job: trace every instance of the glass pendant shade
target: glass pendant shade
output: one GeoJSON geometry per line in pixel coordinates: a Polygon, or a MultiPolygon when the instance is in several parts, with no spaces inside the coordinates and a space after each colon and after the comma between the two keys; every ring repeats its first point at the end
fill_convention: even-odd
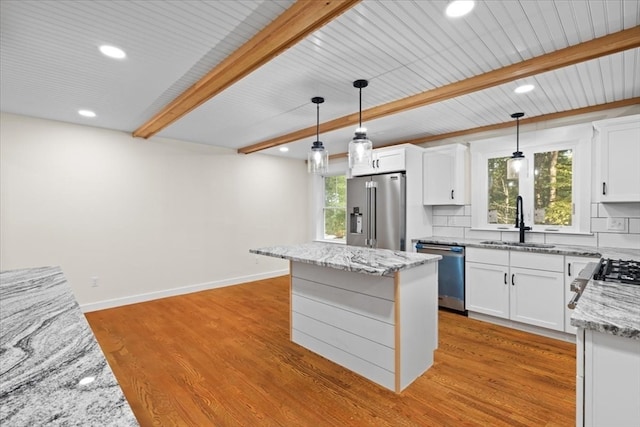
{"type": "Polygon", "coordinates": [[[372,142],[367,137],[365,128],[357,128],[354,137],[351,141],[350,140],[348,149],[349,167],[351,168],[359,166],[370,166],[372,162],[372,142]]]}
{"type": "Polygon", "coordinates": [[[316,141],[314,141],[308,154],[307,163],[308,169],[308,173],[315,174],[325,174],[328,170],[329,159],[328,152],[323,145],[323,144],[319,139],[319,104],[324,103],[324,98],[320,97],[315,97],[311,100],[317,107],[316,141]]]}
{"type": "Polygon", "coordinates": [[[367,137],[366,128],[362,127],[362,88],[369,86],[367,80],[357,80],[353,82],[353,86],[359,89],[359,127],[356,129],[354,138],[349,143],[348,150],[349,168],[363,166],[367,167],[372,165],[372,142],[367,137]]]}
{"type": "Polygon", "coordinates": [[[520,112],[511,114],[511,117],[516,119],[517,132],[516,141],[516,150],[513,154],[511,158],[507,162],[507,179],[511,180],[526,176],[527,172],[527,161],[523,153],[519,149],[519,119],[524,116],[524,113],[520,112]]]}
{"type": "Polygon", "coordinates": [[[308,159],[307,164],[308,168],[308,172],[312,174],[325,174],[328,170],[328,162],[329,164],[328,151],[324,147],[321,141],[315,141],[312,146],[308,154],[308,159]]]}
{"type": "Polygon", "coordinates": [[[521,152],[515,152],[511,158],[507,162],[507,179],[511,180],[515,179],[519,179],[521,177],[525,177],[527,173],[527,160],[521,152]]]}

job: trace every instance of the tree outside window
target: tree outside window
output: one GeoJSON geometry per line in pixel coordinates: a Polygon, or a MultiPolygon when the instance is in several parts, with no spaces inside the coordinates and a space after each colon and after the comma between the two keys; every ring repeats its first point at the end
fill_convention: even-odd
{"type": "Polygon", "coordinates": [[[534,160],[534,193],[535,201],[534,224],[545,225],[571,226],[573,213],[572,188],[573,154],[571,149],[566,150],[535,153],[534,160]]]}
{"type": "Polygon", "coordinates": [[[342,175],[338,176],[330,176],[324,177],[324,239],[331,240],[345,240],[346,232],[346,176],[342,175]]]}
{"type": "Polygon", "coordinates": [[[533,185],[534,200],[525,200],[526,204],[532,203],[534,207],[534,224],[543,225],[564,226],[569,227],[573,225],[573,149],[538,152],[533,153],[534,162],[533,179],[507,179],[507,161],[510,157],[489,158],[487,162],[488,180],[488,191],[487,224],[515,224],[515,216],[516,196],[530,193],[524,189],[533,185]]]}
{"type": "Polygon", "coordinates": [[[490,224],[515,224],[515,207],[516,199],[519,193],[519,179],[511,180],[507,179],[507,162],[510,157],[502,157],[488,159],[488,215],[487,222],[490,224]]]}

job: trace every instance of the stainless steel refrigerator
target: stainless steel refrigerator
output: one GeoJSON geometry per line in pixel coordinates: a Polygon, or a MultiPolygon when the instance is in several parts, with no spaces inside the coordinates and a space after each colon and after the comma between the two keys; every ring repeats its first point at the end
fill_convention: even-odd
{"type": "Polygon", "coordinates": [[[386,174],[355,177],[347,180],[347,244],[351,245],[398,250],[406,250],[406,177],[404,173],[390,173],[386,174]]]}

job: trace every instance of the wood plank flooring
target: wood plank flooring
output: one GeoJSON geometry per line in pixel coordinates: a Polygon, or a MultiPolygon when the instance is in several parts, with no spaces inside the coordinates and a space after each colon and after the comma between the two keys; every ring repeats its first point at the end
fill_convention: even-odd
{"type": "Polygon", "coordinates": [[[440,312],[439,343],[434,366],[402,393],[397,395],[289,341],[289,303],[287,276],[90,313],[86,316],[141,426],[543,426],[575,426],[575,345],[493,325],[446,312],[440,312]]]}

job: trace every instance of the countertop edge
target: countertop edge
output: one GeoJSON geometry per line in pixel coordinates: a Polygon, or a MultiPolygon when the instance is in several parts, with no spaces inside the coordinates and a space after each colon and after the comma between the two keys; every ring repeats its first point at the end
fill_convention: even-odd
{"type": "Polygon", "coordinates": [[[278,246],[263,248],[248,249],[250,253],[330,268],[345,271],[378,276],[390,275],[396,272],[413,268],[441,259],[440,255],[423,254],[401,251],[395,251],[384,249],[374,249],[350,246],[339,246],[328,243],[314,242],[303,244],[278,246]],[[302,251],[304,255],[296,254],[296,250],[302,251]]]}

